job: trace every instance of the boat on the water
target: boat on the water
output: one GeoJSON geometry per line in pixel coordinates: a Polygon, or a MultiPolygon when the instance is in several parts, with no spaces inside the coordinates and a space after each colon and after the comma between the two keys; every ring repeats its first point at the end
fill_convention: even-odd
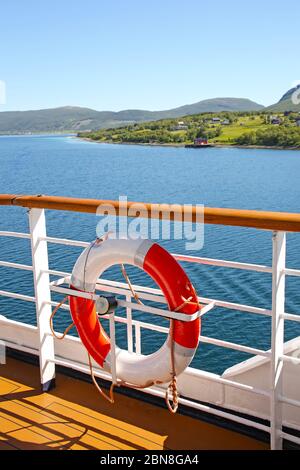
{"type": "Polygon", "coordinates": [[[209,140],[202,138],[196,138],[193,144],[187,144],[186,143],[185,148],[198,148],[196,149],[202,148],[206,148],[213,147],[215,146],[207,141],[209,140]]]}
{"type": "MultiPolygon", "coordinates": [[[[284,342],[284,327],[286,322],[300,322],[300,315],[285,312],[285,279],[290,276],[300,276],[300,270],[286,267],[286,233],[300,231],[300,214],[212,208],[204,208],[204,224],[245,227],[272,232],[272,265],[253,264],[167,253],[151,241],[110,243],[104,236],[91,243],[76,240],[47,236],[45,210],[97,213],[102,206],[104,214],[109,204],[118,216],[124,214],[121,202],[51,196],[4,194],[0,196],[0,206],[10,207],[12,216],[29,217],[29,233],[0,231],[0,243],[8,243],[11,238],[27,239],[30,243],[32,265],[0,260],[0,266],[6,269],[30,271],[35,295],[20,293],[20,286],[2,288],[0,296],[35,304],[37,323],[33,325],[10,319],[10,312],[0,314],[0,426],[0,449],[102,449],[109,450],[132,449],[265,449],[300,448],[300,337],[284,342]],[[179,263],[189,263],[255,272],[273,277],[270,292],[272,307],[245,305],[237,301],[202,297],[201,292],[196,295],[179,263]],[[269,330],[264,326],[263,334],[271,338],[270,350],[230,341],[221,337],[206,336],[198,327],[218,306],[245,317],[245,329],[249,328],[249,315],[270,319],[269,330]],[[195,350],[195,333],[197,342],[246,353],[252,357],[227,369],[221,374],[211,373],[189,365],[195,350]],[[133,285],[124,269],[124,282],[107,280],[100,272],[115,263],[131,263],[143,269],[157,280],[158,288],[133,285]],[[50,244],[56,246],[76,246],[84,250],[74,267],[72,275],[48,264],[48,248],[50,244]],[[69,313],[70,309],[80,337],[70,334],[73,321],[62,336],[53,325],[53,318],[60,308],[69,313]],[[151,356],[143,355],[144,331],[163,334],[168,338],[162,348],[151,356]],[[143,322],[133,312],[145,312],[171,319],[171,329],[158,325],[156,321],[143,322]],[[126,328],[127,348],[121,351],[116,344],[116,330],[120,325],[126,328]],[[108,321],[109,335],[101,329],[101,337],[92,334],[104,317],[108,321]],[[24,208],[23,214],[13,212],[15,206],[24,208]]],[[[142,203],[128,203],[126,210],[129,217],[137,217],[142,203]]],[[[195,206],[190,213],[191,221],[197,223],[199,208],[195,206]]],[[[162,218],[162,213],[150,214],[150,205],[144,204],[151,217],[162,218]]],[[[173,210],[180,212],[180,205],[173,210]]]]}

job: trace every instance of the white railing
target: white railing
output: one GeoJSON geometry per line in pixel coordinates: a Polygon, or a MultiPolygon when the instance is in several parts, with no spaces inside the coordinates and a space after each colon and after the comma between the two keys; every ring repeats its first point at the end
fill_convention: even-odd
{"type": "MultiPolygon", "coordinates": [[[[300,445],[300,438],[283,431],[282,407],[284,404],[300,408],[300,401],[283,396],[283,363],[300,364],[300,359],[284,354],[284,320],[299,322],[300,316],[285,313],[285,276],[300,276],[300,270],[285,268],[286,232],[273,232],[273,258],[272,267],[266,266],[181,255],[174,255],[178,261],[245,270],[272,274],[272,310],[220,300],[199,297],[199,302],[204,306],[197,315],[201,317],[216,307],[272,317],[272,333],[271,350],[267,351],[201,335],[200,342],[264,357],[270,362],[271,380],[269,391],[218,376],[196,369],[189,368],[189,374],[209,380],[213,383],[220,384],[267,398],[270,404],[269,425],[265,425],[253,420],[240,417],[233,413],[202,404],[194,400],[180,397],[179,402],[186,406],[237,422],[270,433],[271,449],[281,449],[283,438],[300,445]]],[[[0,237],[14,237],[31,239],[32,266],[5,261],[0,261],[2,267],[32,271],[34,281],[35,297],[2,290],[0,295],[12,298],[35,303],[37,316],[37,329],[39,337],[39,348],[41,383],[45,391],[55,376],[55,365],[60,364],[89,374],[89,368],[84,365],[57,358],[55,354],[55,342],[50,330],[49,323],[52,306],[59,304],[51,299],[51,292],[67,294],[69,290],[62,285],[69,280],[70,273],[52,270],[48,267],[48,243],[87,248],[89,243],[46,236],[46,225],[44,209],[29,209],[30,234],[4,231],[0,232],[0,237]],[[50,282],[50,275],[58,276],[58,280],[50,282]]],[[[96,289],[123,297],[125,301],[118,297],[118,305],[126,310],[126,318],[111,314],[106,316],[110,321],[110,329],[113,352],[115,345],[115,322],[124,323],[127,328],[128,351],[142,354],[142,331],[145,329],[167,334],[168,328],[134,319],[131,311],[136,310],[186,320],[187,317],[179,313],[138,304],[132,302],[132,295],[126,283],[99,279],[96,289]]],[[[133,285],[141,299],[162,303],[167,303],[159,289],[133,285]]],[[[162,397],[165,392],[157,387],[150,387],[143,392],[162,397]]],[[[96,376],[117,380],[114,367],[110,377],[98,370],[96,376]]],[[[11,343],[14,348],[29,352],[29,347],[11,343]]],[[[68,305],[63,305],[62,309],[69,310],[68,305]]],[[[0,323],[12,321],[2,319],[0,323]]]]}

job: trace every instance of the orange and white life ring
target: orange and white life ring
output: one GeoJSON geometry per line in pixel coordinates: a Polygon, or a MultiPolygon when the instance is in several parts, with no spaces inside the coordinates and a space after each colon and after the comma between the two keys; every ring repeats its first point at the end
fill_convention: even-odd
{"type": "MultiPolygon", "coordinates": [[[[71,278],[71,287],[84,292],[94,293],[97,280],[106,269],[116,264],[131,264],[144,270],[156,283],[162,291],[166,299],[169,309],[190,315],[198,311],[198,304],[196,292],[185,272],[172,255],[159,245],[149,240],[109,239],[94,242],[80,255],[74,267],[71,278]],[[190,302],[184,304],[183,300],[188,298],[190,302]]],[[[165,383],[171,381],[172,373],[170,354],[171,341],[174,340],[173,353],[176,374],[183,372],[192,360],[197,348],[200,331],[200,318],[190,322],[174,320],[172,337],[169,332],[167,340],[161,348],[152,354],[148,355],[138,355],[116,347],[116,370],[117,376],[121,381],[141,387],[154,383],[165,383]]],[[[111,372],[110,339],[99,321],[94,300],[70,296],[70,308],[72,317],[82,342],[93,359],[106,371],[111,372]]]]}

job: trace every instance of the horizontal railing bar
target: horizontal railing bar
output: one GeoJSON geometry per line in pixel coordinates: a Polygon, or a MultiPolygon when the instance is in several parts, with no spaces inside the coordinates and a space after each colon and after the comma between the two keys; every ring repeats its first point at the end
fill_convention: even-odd
{"type": "MultiPolygon", "coordinates": [[[[267,357],[270,357],[270,352],[257,349],[241,345],[235,343],[227,342],[213,338],[202,336],[200,336],[198,341],[210,344],[231,349],[237,350],[251,354],[267,357]]],[[[132,324],[141,328],[159,332],[167,335],[170,330],[166,327],[136,320],[132,319],[132,324]]],[[[115,316],[115,321],[122,323],[127,324],[127,318],[115,316]]],[[[69,311],[69,306],[63,304],[62,308],[69,311]]],[[[59,302],[51,302],[51,306],[57,306],[59,302]]],[[[107,319],[109,318],[108,315],[103,315],[100,317],[107,319]]]]}
{"type": "MultiPolygon", "coordinates": [[[[263,351],[248,347],[244,346],[235,345],[234,343],[223,342],[219,340],[212,338],[208,338],[201,336],[200,341],[209,343],[214,344],[221,347],[226,347],[231,349],[235,349],[252,354],[256,354],[261,355],[268,357],[268,354],[263,351]]],[[[169,334],[169,328],[133,319],[132,324],[133,326],[137,326],[141,328],[165,334],[169,334]]],[[[115,315],[115,320],[120,323],[127,324],[127,318],[120,317],[115,315]]],[[[61,308],[65,310],[70,310],[68,305],[62,305],[61,308]]],[[[55,307],[58,305],[58,302],[51,301],[50,304],[55,307]]],[[[108,315],[101,315],[101,318],[109,319],[108,315]]],[[[230,385],[230,383],[227,384],[230,385]]]]}
{"type": "MultiPolygon", "coordinates": [[[[167,334],[170,330],[168,328],[153,324],[132,319],[132,324],[134,325],[138,325],[142,328],[167,334]]],[[[115,317],[115,321],[127,324],[127,319],[122,317],[116,316],[115,317]]],[[[206,313],[214,307],[210,303],[207,307],[211,307],[203,312],[201,311],[200,317],[204,315],[206,313]]],[[[51,305],[55,307],[59,305],[59,303],[51,300],[50,305],[51,305]]],[[[61,305],[61,308],[65,310],[70,310],[69,306],[64,304],[65,305],[61,305]]],[[[108,319],[109,317],[105,315],[101,315],[102,318],[108,319]]],[[[205,306],[203,310],[207,308],[206,307],[205,306]]]]}
{"type": "Polygon", "coordinates": [[[30,302],[35,302],[35,297],[25,295],[16,293],[10,292],[4,290],[0,290],[0,296],[1,296],[18,299],[18,300],[22,300],[30,302]]]}
{"type": "Polygon", "coordinates": [[[61,271],[54,270],[50,269],[46,270],[44,270],[43,273],[45,272],[49,274],[62,277],[66,277],[70,276],[70,273],[65,272],[61,271]]]}
{"type": "MultiPolygon", "coordinates": [[[[219,307],[250,313],[269,316],[273,316],[271,310],[236,303],[201,297],[197,297],[200,303],[208,304],[215,303],[214,307],[219,307]]],[[[127,295],[130,290],[127,283],[100,279],[98,279],[96,287],[97,290],[101,290],[105,292],[110,292],[122,295],[127,295]]],[[[142,299],[163,303],[167,303],[160,289],[154,288],[150,288],[137,285],[132,285],[133,289],[137,292],[142,299]],[[151,293],[149,296],[147,292],[151,293]]],[[[51,270],[46,271],[50,274],[66,277],[70,276],[69,273],[62,272],[51,270]]]]}
{"type": "MultiPolygon", "coordinates": [[[[132,323],[132,325],[136,326],[135,325],[148,330],[160,332],[159,333],[169,334],[169,328],[151,323],[144,322],[139,320],[134,320],[133,318],[132,323]]],[[[122,317],[116,316],[115,315],[115,320],[118,322],[127,324],[127,319],[122,317]]],[[[63,305],[60,307],[64,310],[70,310],[70,309],[69,305],[63,305]]],[[[59,302],[52,302],[51,300],[50,304],[54,307],[57,307],[58,303],[59,302]]],[[[104,315],[101,315],[101,319],[102,318],[108,319],[108,316],[104,315]]],[[[247,346],[242,346],[243,348],[247,348],[247,346]]],[[[202,313],[203,312],[201,312],[200,317],[202,313]]],[[[209,338],[212,339],[213,341],[213,338],[209,338]]],[[[220,340],[215,340],[218,341],[220,340]]],[[[227,343],[230,344],[232,343],[227,343]]]]}
{"type": "Polygon", "coordinates": [[[300,407],[300,401],[288,398],[283,396],[279,396],[279,399],[282,403],[287,404],[293,406],[300,407]]]}
{"type": "Polygon", "coordinates": [[[22,345],[21,345],[18,343],[13,342],[9,340],[5,340],[5,346],[14,349],[18,350],[32,354],[33,353],[37,355],[39,354],[39,350],[34,348],[22,345]]]}
{"type": "MultiPolygon", "coordinates": [[[[116,322],[122,323],[123,324],[127,324],[127,318],[125,318],[115,315],[114,317],[116,322]]],[[[59,307],[62,309],[68,311],[70,311],[70,309],[69,305],[65,304],[63,304],[59,307]]],[[[59,305],[59,303],[54,301],[49,301],[51,302],[45,302],[48,304],[55,307],[59,305]]],[[[102,318],[109,320],[109,315],[101,315],[101,319],[102,318]]],[[[136,320],[132,320],[132,324],[138,323],[140,322],[136,320]]],[[[165,332],[168,332],[168,329],[166,329],[167,331],[165,332]]],[[[155,329],[153,328],[148,328],[151,329],[155,329]]],[[[155,324],[154,327],[156,326],[155,324]]],[[[158,329],[157,331],[159,331],[158,329]]]]}
{"type": "MultiPolygon", "coordinates": [[[[208,304],[215,303],[215,307],[219,307],[251,313],[257,314],[261,315],[272,316],[272,311],[264,308],[256,307],[235,303],[213,299],[202,297],[197,297],[200,303],[208,304]]],[[[145,288],[145,293],[142,287],[143,286],[133,285],[133,289],[137,292],[139,292],[139,296],[143,299],[152,301],[151,300],[163,303],[167,303],[162,293],[159,289],[151,288],[145,288]],[[148,295],[147,292],[150,292],[161,297],[159,298],[154,295],[148,295]]],[[[127,284],[113,281],[105,281],[101,279],[97,281],[97,288],[101,285],[100,290],[106,291],[110,292],[110,285],[112,288],[112,293],[115,288],[115,292],[125,296],[129,289],[127,284]],[[122,292],[117,290],[114,286],[119,286],[128,290],[122,292]]]]}
{"type": "MultiPolygon", "coordinates": [[[[240,351],[247,352],[250,354],[257,354],[261,356],[269,357],[269,353],[260,350],[244,346],[235,345],[235,343],[223,342],[219,340],[202,336],[200,337],[200,341],[209,343],[214,344],[221,347],[226,347],[232,349],[238,349],[234,346],[237,346],[240,351]]],[[[141,328],[165,334],[169,334],[169,328],[145,322],[138,320],[132,319],[132,325],[137,326],[141,328]]],[[[115,320],[120,323],[127,324],[127,318],[123,317],[115,316],[115,320]]],[[[68,305],[62,305],[61,308],[69,311],[70,309],[68,305]]],[[[50,304],[55,307],[60,303],[52,301],[51,300],[50,304]]],[[[101,315],[101,318],[109,319],[109,315],[101,315]]],[[[201,317],[202,311],[200,315],[201,317]]]]}
{"type": "Polygon", "coordinates": [[[288,213],[233,209],[225,208],[212,208],[194,205],[172,205],[153,204],[129,201],[121,201],[75,198],[57,196],[0,194],[0,205],[20,206],[30,208],[40,208],[56,210],[90,213],[101,215],[107,215],[135,217],[140,215],[141,213],[149,218],[163,220],[173,220],[177,221],[181,219],[187,221],[196,223],[204,219],[204,223],[231,226],[249,227],[277,231],[283,231],[300,232],[300,214],[296,213],[288,213]],[[171,210],[163,210],[168,206],[171,210]]]}
{"type": "MultiPolygon", "coordinates": [[[[60,310],[61,309],[65,310],[70,311],[70,308],[68,304],[63,304],[60,306],[60,310]]],[[[52,305],[50,306],[57,307],[59,304],[59,302],[52,301],[48,302],[48,301],[45,303],[52,305]]]]}
{"type": "MultiPolygon", "coordinates": [[[[244,312],[257,314],[261,315],[272,316],[272,311],[267,309],[240,304],[208,298],[202,297],[197,297],[200,303],[208,304],[215,303],[215,307],[220,307],[235,310],[239,310],[244,312]]],[[[166,301],[162,294],[161,290],[154,288],[148,288],[136,285],[133,285],[133,289],[137,292],[139,292],[139,297],[149,300],[157,301],[162,303],[166,303],[166,301]],[[162,297],[160,298],[151,297],[145,294],[149,292],[162,297]]],[[[105,291],[109,291],[109,288],[107,286],[115,287],[119,286],[128,290],[128,284],[114,281],[106,281],[101,279],[97,281],[97,287],[101,284],[101,290],[103,286],[105,291]]],[[[126,293],[124,290],[124,296],[126,293]]]]}
{"type": "Polygon", "coordinates": [[[200,377],[206,380],[218,383],[224,385],[239,389],[246,391],[269,398],[270,396],[270,392],[262,389],[259,389],[247,384],[244,384],[227,379],[215,374],[211,374],[210,373],[208,377],[206,372],[202,370],[189,367],[188,369],[191,374],[196,377],[200,377]]]}
{"type": "Polygon", "coordinates": [[[144,322],[137,320],[132,320],[132,324],[135,326],[146,329],[159,332],[164,334],[168,334],[169,333],[169,329],[168,327],[164,327],[159,325],[155,325],[150,323],[144,322]]]}
{"type": "MultiPolygon", "coordinates": [[[[260,314],[270,316],[273,314],[270,310],[245,305],[211,299],[203,298],[199,297],[200,302],[207,303],[211,305],[214,304],[214,307],[220,307],[244,311],[251,313],[260,314]]],[[[0,261],[0,266],[14,268],[24,270],[33,271],[32,266],[15,263],[0,261]]],[[[140,294],[140,296],[146,300],[158,301],[166,304],[166,301],[159,289],[151,289],[159,294],[162,298],[154,296],[140,294]]],[[[97,284],[101,284],[101,288],[107,285],[112,284],[117,284],[128,290],[128,285],[125,283],[117,283],[113,281],[109,281],[99,280],[97,284]]],[[[69,273],[48,269],[47,273],[58,276],[69,276],[69,273]]],[[[296,315],[288,314],[283,314],[284,318],[287,320],[297,321],[300,322],[300,318],[296,315]]],[[[142,286],[133,286],[135,290],[142,289],[142,286]]],[[[201,316],[212,308],[210,305],[210,308],[201,313],[200,317],[201,316]]],[[[125,295],[125,290],[123,294],[123,292],[118,291],[118,293],[125,295]]],[[[103,289],[105,290],[112,291],[109,289],[103,289]]]]}
{"type": "Polygon", "coordinates": [[[270,351],[264,351],[259,349],[246,346],[213,338],[208,337],[200,335],[199,338],[200,342],[204,342],[205,343],[236,350],[247,353],[252,355],[256,355],[266,357],[268,358],[272,356],[270,351]]]}
{"type": "MultiPolygon", "coordinates": [[[[191,374],[206,380],[215,382],[224,385],[239,389],[253,393],[259,395],[268,397],[271,395],[268,391],[256,388],[250,385],[237,382],[216,375],[210,374],[208,377],[206,372],[198,369],[194,369],[190,367],[189,370],[191,374]]],[[[166,333],[168,333],[168,328],[162,327],[158,325],[146,324],[148,323],[133,320],[133,325],[137,325],[141,328],[145,328],[166,333]]],[[[127,318],[115,316],[115,320],[123,324],[127,324],[127,318]]],[[[0,318],[0,323],[10,323],[9,320],[0,318]]],[[[57,306],[59,302],[49,302],[53,306],[57,306]]],[[[296,406],[300,406],[300,402],[295,402],[292,400],[288,400],[293,402],[296,406]]],[[[22,325],[19,325],[16,321],[16,327],[22,328],[22,325]]],[[[67,305],[63,305],[62,308],[66,307],[66,309],[70,309],[67,305]]],[[[109,319],[109,315],[105,315],[104,318],[109,319]]],[[[68,334],[67,338],[71,336],[68,334]]]]}
{"type": "Polygon", "coordinates": [[[300,445],[300,438],[290,434],[289,433],[281,432],[281,436],[285,439],[292,442],[297,444],[300,445]]]}
{"type": "MultiPolygon", "coordinates": [[[[132,325],[136,325],[142,328],[166,334],[168,334],[169,330],[167,327],[162,326],[149,323],[138,320],[132,319],[132,325]]],[[[118,322],[122,323],[127,324],[127,318],[123,317],[115,316],[115,320],[118,322]]],[[[52,301],[48,303],[53,306],[55,307],[60,304],[59,303],[54,301],[52,301]]],[[[68,305],[65,304],[61,306],[62,309],[67,310],[69,311],[70,309],[68,305]]],[[[109,319],[109,315],[101,315],[101,318],[109,319]]],[[[202,312],[201,311],[200,317],[202,316],[202,312]]],[[[211,306],[210,309],[212,308],[211,306]]],[[[206,313],[208,312],[203,312],[206,313]]]]}
{"type": "MultiPolygon", "coordinates": [[[[179,397],[179,403],[183,405],[221,417],[237,422],[241,424],[261,430],[270,433],[269,427],[257,422],[246,419],[230,413],[221,411],[206,405],[201,404],[184,398],[179,397]]],[[[73,369],[90,375],[90,370],[87,366],[70,362],[65,360],[55,359],[55,363],[62,366],[69,367],[73,369]]],[[[163,398],[165,397],[165,391],[155,388],[149,387],[142,390],[143,392],[163,398]]],[[[110,376],[107,374],[100,371],[94,370],[95,376],[101,378],[105,380],[110,380],[110,376]]]]}
{"type": "Polygon", "coordinates": [[[99,297],[97,294],[73,290],[66,288],[58,287],[60,286],[51,285],[51,282],[50,285],[50,290],[54,292],[64,294],[71,295],[75,297],[79,297],[87,299],[96,301],[99,297]]]}
{"type": "Polygon", "coordinates": [[[8,262],[4,261],[0,261],[0,266],[3,267],[13,268],[22,270],[33,271],[33,267],[28,265],[16,263],[8,262]]]}
{"type": "MultiPolygon", "coordinates": [[[[83,364],[81,364],[64,359],[60,359],[56,358],[50,362],[54,362],[57,366],[58,365],[65,367],[68,367],[73,369],[90,375],[91,372],[89,368],[83,364]]],[[[97,371],[94,367],[93,372],[96,377],[101,378],[106,380],[110,380],[110,375],[107,373],[101,371],[97,371]]]]}
{"type": "Polygon", "coordinates": [[[286,268],[284,271],[286,275],[300,277],[300,270],[296,269],[286,268]]]}
{"type": "MultiPolygon", "coordinates": [[[[196,369],[195,368],[197,377],[200,377],[204,379],[218,383],[224,385],[239,389],[252,393],[259,395],[264,396],[268,398],[270,397],[270,393],[266,390],[258,389],[249,385],[236,382],[217,376],[210,375],[208,379],[207,375],[203,371],[196,369]]],[[[125,320],[123,319],[121,318],[121,320],[125,320]]],[[[55,362],[57,362],[56,359],[55,362]]],[[[188,369],[191,370],[191,368],[188,369]]]]}
{"type": "MultiPolygon", "coordinates": [[[[186,322],[191,322],[198,318],[200,314],[200,311],[194,313],[189,315],[179,312],[164,310],[149,306],[126,301],[118,298],[118,305],[122,307],[129,307],[141,311],[154,314],[160,316],[174,319],[186,322]]],[[[96,301],[99,297],[98,295],[90,293],[79,291],[75,291],[72,289],[64,288],[60,287],[50,284],[50,289],[54,292],[61,293],[77,297],[80,297],[96,301]]]]}
{"type": "Polygon", "coordinates": [[[198,298],[200,303],[206,303],[215,302],[215,307],[219,307],[246,312],[248,313],[252,313],[261,315],[272,316],[272,311],[270,310],[257,307],[254,307],[246,305],[235,303],[224,301],[207,298],[200,297],[198,298]]]}
{"type": "Polygon", "coordinates": [[[300,322],[300,315],[291,314],[287,313],[285,313],[280,316],[286,320],[297,322],[300,322]]]}
{"type": "MultiPolygon", "coordinates": [[[[204,265],[208,265],[220,267],[231,268],[261,272],[270,273],[272,272],[272,268],[268,266],[253,264],[236,262],[224,260],[205,258],[191,256],[187,256],[179,254],[172,253],[172,254],[176,260],[184,262],[196,263],[204,265]]],[[[91,243],[75,240],[67,239],[51,237],[47,236],[42,239],[52,243],[57,244],[61,244],[69,246],[77,246],[87,248],[91,243]]]]}
{"type": "Polygon", "coordinates": [[[143,312],[150,313],[161,316],[166,318],[170,318],[190,323],[200,317],[200,310],[192,314],[188,314],[167,310],[160,309],[146,305],[129,302],[121,299],[117,299],[118,301],[118,305],[122,307],[127,307],[135,309],[133,310],[138,310],[143,312]]]}
{"type": "Polygon", "coordinates": [[[26,239],[30,239],[31,235],[29,233],[25,233],[9,231],[0,231],[0,236],[7,237],[22,238],[26,239]]]}
{"type": "MultiPolygon", "coordinates": [[[[255,307],[247,306],[240,304],[235,304],[227,302],[220,301],[213,299],[200,298],[199,299],[200,303],[210,304],[210,307],[203,314],[217,306],[232,309],[238,310],[245,311],[249,313],[261,314],[270,316],[272,313],[268,310],[255,307]]],[[[136,310],[152,313],[162,316],[166,317],[166,310],[157,309],[153,307],[140,305],[132,302],[128,303],[126,301],[119,299],[118,301],[120,306],[126,307],[130,307],[136,310]]],[[[189,316],[188,320],[186,315],[182,314],[181,318],[173,316],[171,316],[173,313],[169,311],[167,312],[171,315],[167,318],[175,318],[179,319],[183,321],[194,321],[197,317],[201,316],[201,311],[197,316],[197,313],[189,316]]],[[[140,294],[140,297],[146,299],[147,296],[149,300],[157,301],[162,303],[166,303],[165,297],[157,298],[153,297],[149,298],[151,296],[140,294]]],[[[52,285],[50,290],[60,293],[68,293],[66,288],[57,287],[52,285]]],[[[83,293],[77,296],[79,296],[90,299],[97,300],[98,297],[93,298],[91,294],[87,294],[83,293]]],[[[114,290],[110,288],[101,283],[101,290],[111,292],[114,290]]],[[[129,290],[122,292],[116,292],[122,295],[126,295],[129,290]]],[[[128,289],[128,285],[124,284],[127,288],[128,289]]],[[[74,296],[78,295],[73,293],[74,296]]],[[[70,294],[72,292],[70,289],[70,294]]]]}
{"type": "Polygon", "coordinates": [[[300,358],[298,357],[289,356],[285,355],[283,355],[279,358],[284,362],[286,362],[291,363],[295,365],[300,365],[300,358]]]}
{"type": "MultiPolygon", "coordinates": [[[[96,289],[97,290],[106,292],[110,292],[125,296],[131,293],[129,286],[125,283],[123,284],[123,288],[114,287],[109,284],[101,283],[101,284],[97,282],[96,289]]],[[[158,291],[157,295],[153,294],[149,294],[140,290],[141,291],[137,291],[134,287],[134,291],[139,293],[138,294],[141,299],[156,302],[167,304],[167,302],[161,291],[157,290],[158,291]]]]}
{"type": "MultiPolygon", "coordinates": [[[[142,328],[163,333],[168,335],[169,329],[166,327],[149,323],[138,320],[132,319],[132,324],[135,325],[139,326],[142,328]]],[[[127,318],[115,315],[115,320],[118,322],[122,323],[127,324],[127,318]]],[[[65,304],[64,303],[61,307],[61,308],[69,311],[70,309],[69,305],[65,304]]],[[[48,303],[55,307],[59,305],[59,302],[52,301],[48,303]]],[[[109,315],[101,315],[101,318],[108,319],[109,319],[109,315]]]]}
{"type": "MultiPolygon", "coordinates": [[[[260,423],[243,418],[228,412],[224,412],[215,408],[195,402],[191,401],[191,400],[179,397],[178,400],[179,403],[188,407],[192,408],[227,419],[249,427],[253,427],[260,430],[265,432],[270,433],[270,428],[267,426],[260,423]]],[[[165,397],[165,393],[166,392],[151,388],[146,388],[148,389],[143,389],[148,393],[157,396],[161,397],[165,397]]]]}
{"type": "Polygon", "coordinates": [[[261,265],[245,263],[215,259],[190,256],[172,253],[176,260],[184,262],[195,263],[205,265],[209,265],[219,267],[231,268],[261,272],[268,273],[272,273],[272,267],[261,265]]]}
{"type": "Polygon", "coordinates": [[[86,242],[69,239],[65,239],[52,237],[46,236],[48,237],[42,237],[41,239],[50,243],[56,244],[60,244],[68,246],[73,246],[86,248],[86,247],[90,246],[90,243],[86,242]]]}
{"type": "MultiPolygon", "coordinates": [[[[122,295],[127,295],[130,291],[128,284],[124,282],[112,281],[111,280],[97,279],[96,290],[101,290],[119,294],[122,295]]],[[[133,285],[134,290],[143,293],[140,295],[144,295],[144,293],[149,292],[159,295],[162,298],[158,300],[161,302],[166,303],[166,301],[161,291],[161,290],[154,288],[150,288],[142,286],[137,285],[133,285]]],[[[44,272],[52,275],[64,277],[64,278],[71,277],[70,273],[49,269],[44,272]]],[[[158,297],[150,297],[146,300],[153,300],[158,297]]]]}

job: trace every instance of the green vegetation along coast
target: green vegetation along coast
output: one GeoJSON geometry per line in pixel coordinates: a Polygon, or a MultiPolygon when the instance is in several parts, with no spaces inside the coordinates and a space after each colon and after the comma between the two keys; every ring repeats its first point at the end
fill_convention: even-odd
{"type": "Polygon", "coordinates": [[[118,143],[180,146],[193,144],[195,140],[200,138],[207,139],[211,144],[229,146],[253,146],[279,148],[300,148],[300,114],[296,112],[273,113],[265,112],[228,112],[195,114],[175,119],[164,119],[157,121],[131,124],[118,128],[110,128],[97,131],[78,133],[78,137],[88,139],[92,141],[106,143],[118,143]]]}

